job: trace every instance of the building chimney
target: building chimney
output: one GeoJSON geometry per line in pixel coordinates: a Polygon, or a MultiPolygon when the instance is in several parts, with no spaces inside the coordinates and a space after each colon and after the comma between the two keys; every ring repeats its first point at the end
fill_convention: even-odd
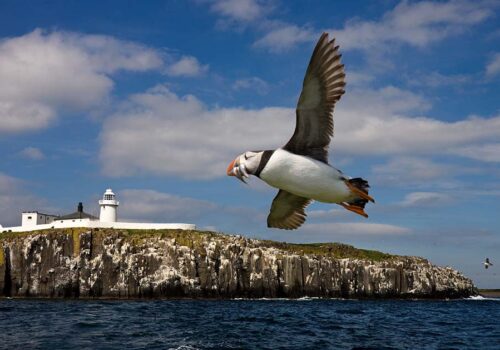
{"type": "Polygon", "coordinates": [[[80,213],[84,212],[83,211],[83,206],[82,202],[79,202],[78,204],[77,211],[80,213]]]}

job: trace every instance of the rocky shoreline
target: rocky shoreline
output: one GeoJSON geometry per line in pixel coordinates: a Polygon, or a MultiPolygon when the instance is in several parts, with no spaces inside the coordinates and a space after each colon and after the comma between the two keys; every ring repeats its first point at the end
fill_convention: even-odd
{"type": "Polygon", "coordinates": [[[152,298],[287,298],[314,297],[337,298],[460,298],[478,294],[473,282],[452,268],[435,266],[423,258],[393,255],[358,249],[344,244],[291,244],[258,240],[209,232],[173,230],[143,231],[119,230],[60,229],[26,233],[5,233],[0,235],[0,296],[12,297],[59,298],[117,298],[121,299],[152,298]]]}

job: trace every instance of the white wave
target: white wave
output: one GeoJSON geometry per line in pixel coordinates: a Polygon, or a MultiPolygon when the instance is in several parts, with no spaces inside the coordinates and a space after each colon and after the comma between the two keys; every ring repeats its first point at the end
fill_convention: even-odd
{"type": "Polygon", "coordinates": [[[476,296],[471,296],[467,298],[463,299],[465,300],[480,301],[488,300],[499,301],[500,301],[500,298],[485,297],[480,295],[474,295],[476,296]]]}
{"type": "Polygon", "coordinates": [[[304,296],[306,297],[294,298],[269,298],[265,297],[261,298],[233,298],[230,300],[241,301],[303,301],[322,300],[333,300],[352,301],[356,301],[359,299],[354,299],[334,298],[314,297],[310,297],[304,296]]]}
{"type": "Polygon", "coordinates": [[[200,348],[195,347],[191,345],[181,345],[175,348],[170,348],[167,350],[199,350],[200,348]]]}
{"type": "Polygon", "coordinates": [[[318,297],[310,297],[306,296],[304,297],[298,298],[297,300],[301,301],[305,301],[318,300],[322,298],[318,297]]]}

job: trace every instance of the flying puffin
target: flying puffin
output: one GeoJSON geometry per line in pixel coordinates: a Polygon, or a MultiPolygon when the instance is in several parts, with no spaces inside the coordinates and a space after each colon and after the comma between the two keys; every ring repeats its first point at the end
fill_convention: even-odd
{"type": "Polygon", "coordinates": [[[344,93],[345,81],[344,65],[340,62],[341,56],[338,51],[338,46],[334,46],[334,39],[329,41],[327,33],[323,33],[315,47],[306,72],[301,93],[296,110],[296,127],[293,135],[286,145],[275,150],[255,151],[248,151],[235,158],[227,167],[227,175],[236,177],[243,182],[251,175],[256,176],[271,186],[280,189],[273,201],[267,221],[268,227],[291,230],[300,227],[306,220],[305,208],[314,200],[326,203],[335,203],[357,214],[368,217],[364,210],[365,205],[368,201],[375,202],[368,193],[369,183],[361,178],[350,178],[337,169],[328,164],[328,149],[333,133],[333,112],[334,106],[344,93]]]}
{"type": "Polygon", "coordinates": [[[489,258],[486,258],[484,262],[483,262],[485,269],[486,269],[490,268],[488,267],[493,265],[489,260],[489,258]]]}

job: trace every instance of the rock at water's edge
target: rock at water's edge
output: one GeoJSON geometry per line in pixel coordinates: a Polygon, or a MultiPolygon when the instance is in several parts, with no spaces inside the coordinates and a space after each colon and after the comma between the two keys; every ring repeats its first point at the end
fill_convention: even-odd
{"type": "Polygon", "coordinates": [[[133,231],[73,229],[0,235],[0,295],[16,297],[137,298],[152,297],[225,298],[246,297],[251,298],[300,297],[385,298],[457,298],[478,294],[472,281],[450,267],[438,267],[421,258],[396,256],[359,250],[349,246],[334,244],[312,245],[291,245],[208,232],[172,230],[148,231],[133,231]],[[342,249],[348,249],[352,256],[347,258],[342,249]]]}

